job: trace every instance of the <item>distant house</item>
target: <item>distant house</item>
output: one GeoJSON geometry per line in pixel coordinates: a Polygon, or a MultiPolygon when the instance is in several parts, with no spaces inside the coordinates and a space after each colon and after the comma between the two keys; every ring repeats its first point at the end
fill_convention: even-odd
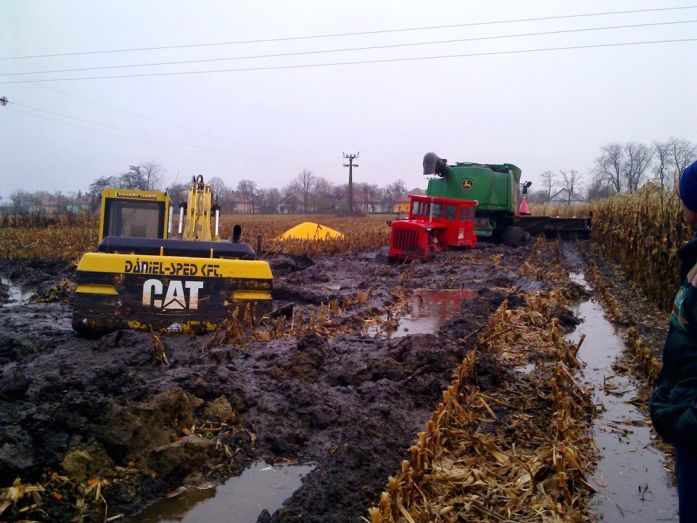
{"type": "Polygon", "coordinates": [[[228,197],[226,197],[223,204],[224,208],[224,212],[235,214],[251,214],[255,211],[254,207],[254,203],[248,195],[240,192],[235,191],[230,193],[228,197]]]}
{"type": "Polygon", "coordinates": [[[79,214],[83,213],[90,212],[94,209],[94,204],[92,196],[89,194],[85,194],[78,197],[71,199],[67,202],[65,207],[67,212],[75,214],[79,214]]]}
{"type": "Polygon", "coordinates": [[[38,196],[30,206],[29,204],[27,211],[31,214],[39,214],[47,216],[54,216],[62,214],[65,210],[64,202],[66,198],[59,198],[53,195],[46,193],[38,195],[38,196]]]}
{"type": "Polygon", "coordinates": [[[572,192],[570,193],[565,187],[550,197],[547,203],[552,204],[565,204],[584,203],[585,201],[579,197],[576,193],[572,192]]]}
{"type": "MultiPolygon", "coordinates": [[[[380,194],[376,191],[365,191],[358,187],[353,187],[353,208],[354,212],[366,214],[390,212],[390,210],[381,199],[380,194]]],[[[348,195],[346,195],[343,200],[348,206],[348,195]]]]}
{"type": "Polygon", "coordinates": [[[425,190],[418,188],[414,188],[401,198],[393,204],[392,212],[398,214],[402,213],[407,214],[409,211],[409,207],[410,203],[408,195],[425,195],[425,190]]]}
{"type": "Polygon", "coordinates": [[[304,202],[302,196],[298,193],[290,193],[283,197],[277,206],[277,213],[282,214],[305,213],[305,209],[304,202]]]}

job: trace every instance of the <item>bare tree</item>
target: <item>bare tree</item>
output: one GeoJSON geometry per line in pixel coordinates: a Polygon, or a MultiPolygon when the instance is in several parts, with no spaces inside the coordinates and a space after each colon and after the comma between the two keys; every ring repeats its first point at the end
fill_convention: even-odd
{"type": "Polygon", "coordinates": [[[257,185],[255,181],[249,180],[241,180],[237,186],[237,191],[243,194],[248,198],[251,205],[251,213],[254,214],[255,212],[256,205],[259,195],[257,189],[257,185]]]}
{"type": "Polygon", "coordinates": [[[309,208],[311,194],[316,184],[316,178],[311,170],[303,169],[291,184],[296,190],[302,194],[304,211],[307,212],[309,208]]]}
{"type": "Polygon", "coordinates": [[[560,170],[560,173],[562,181],[562,189],[567,191],[567,196],[568,198],[567,203],[571,203],[571,198],[579,198],[576,192],[579,188],[581,180],[581,176],[578,171],[572,169],[568,171],[560,170]]]}
{"type": "Polygon", "coordinates": [[[361,183],[357,184],[357,188],[362,192],[363,196],[363,207],[366,212],[375,212],[375,203],[379,200],[380,188],[375,184],[361,183]]]}
{"type": "Polygon", "coordinates": [[[624,151],[625,161],[622,169],[623,175],[630,193],[636,191],[640,185],[645,173],[649,166],[653,155],[652,150],[643,143],[629,142],[624,145],[624,151]]]}
{"type": "Polygon", "coordinates": [[[230,190],[222,179],[218,177],[212,177],[207,182],[211,189],[214,201],[218,201],[222,200],[229,194],[230,190]]]}
{"type": "Polygon", "coordinates": [[[277,207],[281,200],[281,195],[280,191],[276,188],[269,189],[263,189],[258,191],[260,204],[262,213],[273,214],[277,212],[277,207]]]}
{"type": "Polygon", "coordinates": [[[670,179],[671,166],[673,165],[669,142],[663,142],[653,141],[653,147],[655,162],[652,171],[659,183],[661,188],[665,188],[669,185],[670,179]]]}
{"type": "Polygon", "coordinates": [[[139,163],[138,167],[141,171],[145,181],[145,185],[144,189],[149,190],[153,190],[161,187],[164,170],[162,166],[156,162],[152,161],[147,161],[139,163]]]}
{"type": "Polygon", "coordinates": [[[316,211],[330,211],[335,209],[336,203],[332,196],[335,189],[332,183],[322,177],[317,177],[315,181],[313,196],[311,200],[311,204],[316,211]]]}
{"type": "Polygon", "coordinates": [[[542,185],[543,189],[546,193],[546,200],[549,201],[552,196],[552,191],[557,184],[557,180],[555,174],[551,171],[547,170],[540,174],[540,178],[542,179],[542,185]]]}
{"type": "Polygon", "coordinates": [[[598,200],[612,196],[615,192],[613,187],[605,180],[597,176],[596,176],[590,185],[587,189],[586,194],[586,199],[589,201],[593,201],[598,200]]]}
{"type": "Polygon", "coordinates": [[[167,187],[166,191],[170,198],[175,209],[178,209],[180,204],[186,202],[188,195],[188,191],[191,185],[187,183],[173,183],[167,187]]]}
{"type": "Polygon", "coordinates": [[[611,143],[601,147],[601,155],[595,159],[595,172],[598,177],[611,185],[618,194],[622,191],[623,181],[623,166],[625,158],[624,148],[618,143],[611,143]]]}
{"type": "Polygon", "coordinates": [[[668,140],[667,144],[669,148],[672,161],[678,175],[682,175],[684,171],[697,157],[697,144],[694,144],[687,140],[672,137],[668,140]]]}
{"type": "Polygon", "coordinates": [[[115,187],[119,185],[118,178],[111,176],[103,176],[95,179],[89,186],[88,194],[90,195],[90,208],[94,210],[98,209],[100,205],[102,191],[109,186],[115,187]]]}
{"type": "Polygon", "coordinates": [[[118,183],[122,189],[134,189],[143,190],[147,189],[147,182],[144,171],[140,166],[130,165],[128,171],[121,174],[118,178],[118,183]]]}
{"type": "Polygon", "coordinates": [[[394,204],[407,194],[407,190],[406,185],[404,181],[400,179],[386,186],[383,191],[383,202],[388,209],[392,210],[394,204]]]}
{"type": "Polygon", "coordinates": [[[12,203],[13,212],[16,214],[24,214],[29,212],[31,206],[37,203],[38,198],[37,198],[36,194],[25,191],[20,190],[16,191],[10,195],[10,199],[12,203]]]}

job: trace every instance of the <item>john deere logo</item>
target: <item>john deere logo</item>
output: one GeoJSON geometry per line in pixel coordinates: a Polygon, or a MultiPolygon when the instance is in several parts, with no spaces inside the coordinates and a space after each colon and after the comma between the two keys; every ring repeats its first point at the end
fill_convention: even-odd
{"type": "Polygon", "coordinates": [[[472,179],[464,179],[462,183],[462,187],[467,190],[473,188],[474,183],[472,179]]]}

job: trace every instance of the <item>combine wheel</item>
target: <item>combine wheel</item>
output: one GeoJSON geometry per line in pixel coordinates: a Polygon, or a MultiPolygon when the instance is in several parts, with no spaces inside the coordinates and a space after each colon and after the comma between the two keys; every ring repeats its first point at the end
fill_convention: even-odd
{"type": "Polygon", "coordinates": [[[517,247],[526,243],[530,238],[530,234],[521,227],[519,226],[510,226],[503,230],[501,237],[501,241],[506,245],[514,247],[517,247]]]}

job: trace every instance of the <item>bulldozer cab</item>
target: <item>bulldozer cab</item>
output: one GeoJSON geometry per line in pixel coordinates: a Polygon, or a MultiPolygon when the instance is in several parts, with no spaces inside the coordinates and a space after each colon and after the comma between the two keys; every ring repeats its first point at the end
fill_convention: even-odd
{"type": "Polygon", "coordinates": [[[167,222],[171,203],[166,193],[155,191],[148,191],[121,189],[105,189],[103,192],[100,213],[100,241],[107,237],[166,239],[168,234],[167,222]]]}

